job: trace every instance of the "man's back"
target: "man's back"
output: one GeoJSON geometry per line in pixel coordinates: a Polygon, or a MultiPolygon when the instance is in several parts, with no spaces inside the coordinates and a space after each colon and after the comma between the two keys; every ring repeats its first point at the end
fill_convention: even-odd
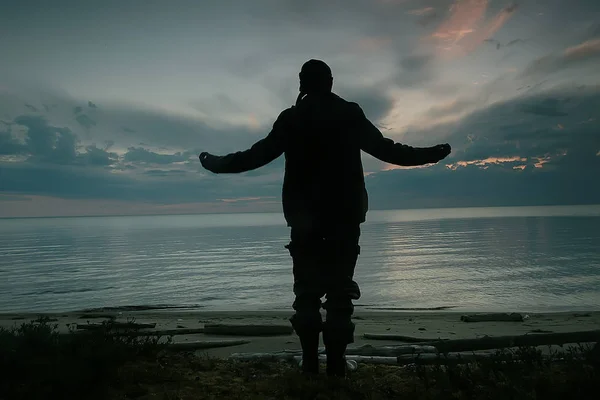
{"type": "Polygon", "coordinates": [[[358,105],[346,101],[331,92],[306,97],[295,106],[285,111],[281,117],[287,130],[285,148],[286,166],[283,190],[283,201],[284,213],[290,226],[304,226],[336,224],[341,222],[350,223],[359,223],[364,222],[367,209],[367,200],[361,158],[361,143],[358,122],[360,117],[358,105]]]}

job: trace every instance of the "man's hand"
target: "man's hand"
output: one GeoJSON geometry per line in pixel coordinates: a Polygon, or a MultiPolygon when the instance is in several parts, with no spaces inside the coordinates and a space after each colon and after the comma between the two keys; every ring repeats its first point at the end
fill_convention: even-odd
{"type": "Polygon", "coordinates": [[[448,156],[451,152],[451,146],[447,143],[443,144],[440,144],[430,148],[433,161],[434,162],[438,162],[442,160],[448,156]]]}
{"type": "Polygon", "coordinates": [[[212,172],[214,172],[213,168],[212,167],[212,161],[214,161],[215,156],[207,152],[203,152],[199,155],[199,159],[203,167],[208,170],[212,172]]]}

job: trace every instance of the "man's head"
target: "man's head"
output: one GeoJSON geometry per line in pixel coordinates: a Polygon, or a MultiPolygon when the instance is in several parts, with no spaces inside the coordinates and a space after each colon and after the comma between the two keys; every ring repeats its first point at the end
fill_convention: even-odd
{"type": "Polygon", "coordinates": [[[300,93],[302,94],[330,92],[333,85],[333,79],[330,67],[324,62],[320,60],[311,59],[303,65],[299,75],[300,81],[300,93]]]}

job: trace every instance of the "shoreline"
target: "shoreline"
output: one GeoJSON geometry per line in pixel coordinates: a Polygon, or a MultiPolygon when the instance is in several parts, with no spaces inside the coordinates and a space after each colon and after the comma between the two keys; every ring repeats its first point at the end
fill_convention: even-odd
{"type": "MultiPolygon", "coordinates": [[[[465,322],[460,320],[462,315],[480,314],[453,310],[432,310],[378,311],[357,309],[352,318],[356,326],[355,341],[351,346],[356,347],[368,344],[374,346],[397,345],[399,341],[365,339],[364,334],[390,334],[410,336],[425,341],[430,338],[443,339],[466,339],[487,336],[512,336],[536,333],[558,333],[595,330],[600,330],[600,310],[586,311],[569,311],[549,313],[523,313],[524,321],[511,321],[465,322]]],[[[119,311],[115,309],[56,313],[0,313],[0,326],[4,328],[18,327],[22,324],[35,320],[41,316],[49,318],[51,326],[56,324],[59,332],[66,333],[77,324],[97,324],[114,316],[115,321],[157,324],[147,332],[164,330],[201,329],[207,324],[264,325],[291,326],[289,320],[294,310],[234,311],[223,311],[168,309],[163,309],[119,311]]],[[[249,352],[254,353],[301,349],[298,337],[295,333],[278,336],[232,336],[201,333],[173,335],[173,343],[239,339],[246,339],[249,343],[236,346],[201,350],[200,352],[209,356],[223,358],[235,353],[249,352]]]]}
{"type": "MultiPolygon", "coordinates": [[[[250,309],[235,309],[231,307],[216,308],[197,305],[131,305],[127,306],[112,306],[77,309],[44,311],[27,310],[7,311],[0,311],[0,320],[14,316],[24,316],[31,318],[42,316],[57,317],[88,313],[114,315],[134,314],[138,315],[153,314],[194,315],[194,314],[242,316],[255,315],[253,316],[287,314],[292,315],[294,311],[291,305],[287,307],[273,307],[262,309],[258,308],[250,309]]],[[[514,313],[519,313],[525,315],[556,315],[572,313],[578,314],[587,313],[600,313],[600,307],[565,308],[543,310],[511,308],[499,309],[486,308],[482,309],[453,306],[421,307],[389,307],[370,305],[355,305],[354,314],[383,315],[414,314],[438,314],[442,315],[451,314],[514,313]]],[[[321,308],[321,313],[325,316],[325,310],[321,308]]]]}

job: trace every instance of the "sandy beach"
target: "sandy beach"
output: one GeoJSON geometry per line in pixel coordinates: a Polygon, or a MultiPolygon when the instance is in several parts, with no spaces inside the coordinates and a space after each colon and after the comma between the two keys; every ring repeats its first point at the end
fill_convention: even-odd
{"type": "MultiPolygon", "coordinates": [[[[466,313],[451,311],[414,312],[380,311],[356,311],[353,319],[356,325],[355,343],[351,346],[400,344],[394,341],[364,339],[363,334],[395,334],[421,338],[425,341],[431,339],[462,339],[494,336],[521,335],[531,333],[554,333],[596,330],[600,329],[600,311],[528,314],[520,313],[526,318],[521,322],[463,322],[460,317],[466,313]]],[[[275,311],[238,312],[162,310],[116,310],[87,311],[52,314],[0,314],[0,326],[7,328],[36,319],[41,315],[47,317],[58,326],[59,332],[67,332],[72,324],[98,323],[110,317],[114,317],[116,321],[125,322],[135,319],[135,323],[155,323],[156,327],[148,331],[171,329],[192,329],[203,328],[205,324],[266,325],[278,325],[289,326],[288,319],[293,312],[275,311]]],[[[286,349],[299,350],[300,346],[298,338],[295,333],[278,336],[261,337],[227,336],[198,333],[183,335],[173,335],[174,343],[214,340],[248,339],[250,343],[236,346],[210,349],[198,351],[214,357],[226,357],[233,353],[248,352],[274,352],[286,349]]]]}

